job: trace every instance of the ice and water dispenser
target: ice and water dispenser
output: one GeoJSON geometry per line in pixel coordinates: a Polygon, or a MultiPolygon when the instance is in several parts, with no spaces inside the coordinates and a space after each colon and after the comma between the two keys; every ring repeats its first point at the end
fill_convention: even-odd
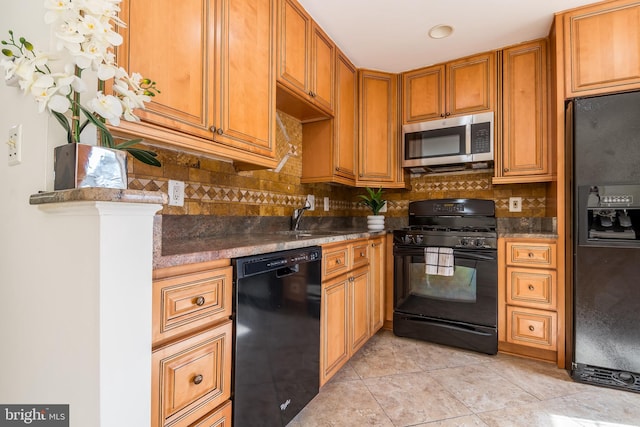
{"type": "Polygon", "coordinates": [[[640,185],[592,185],[584,188],[586,195],[586,212],[587,234],[579,233],[591,242],[601,241],[620,242],[640,241],[638,232],[640,231],[640,185]]]}

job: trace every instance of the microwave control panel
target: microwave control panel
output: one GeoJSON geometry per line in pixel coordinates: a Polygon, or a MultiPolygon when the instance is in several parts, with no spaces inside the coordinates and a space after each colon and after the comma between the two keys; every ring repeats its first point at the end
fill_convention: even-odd
{"type": "Polygon", "coordinates": [[[492,143],[491,139],[491,135],[490,122],[485,122],[481,123],[471,124],[471,154],[484,153],[488,153],[492,151],[491,148],[492,143]]]}

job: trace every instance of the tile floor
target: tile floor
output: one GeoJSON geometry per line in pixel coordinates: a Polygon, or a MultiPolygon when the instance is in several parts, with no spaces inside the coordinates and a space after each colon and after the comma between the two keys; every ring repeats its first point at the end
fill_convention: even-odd
{"type": "Polygon", "coordinates": [[[380,331],[323,387],[318,394],[287,427],[337,426],[443,426],[474,426],[543,427],[586,426],[617,427],[640,426],[640,394],[616,390],[573,382],[565,371],[552,364],[501,354],[490,356],[395,336],[389,331],[380,331]]]}

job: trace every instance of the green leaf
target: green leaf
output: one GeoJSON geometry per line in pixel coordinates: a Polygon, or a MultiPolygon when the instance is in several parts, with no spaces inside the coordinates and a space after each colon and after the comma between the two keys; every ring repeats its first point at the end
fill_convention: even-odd
{"type": "Polygon", "coordinates": [[[155,158],[157,155],[156,153],[146,150],[134,148],[125,148],[124,150],[131,154],[136,159],[146,164],[157,167],[161,167],[161,163],[155,158]]]}
{"type": "Polygon", "coordinates": [[[65,130],[67,134],[67,142],[69,143],[73,143],[72,134],[69,123],[67,117],[63,114],[58,112],[52,111],[51,113],[57,120],[65,130]]]}
{"type": "Polygon", "coordinates": [[[85,108],[79,104],[79,107],[83,113],[84,113],[88,120],[98,128],[103,136],[103,140],[101,142],[102,145],[112,149],[115,145],[112,136],[109,130],[104,123],[97,118],[89,111],[85,108]]]}
{"type": "Polygon", "coordinates": [[[122,143],[115,145],[115,147],[113,148],[120,149],[124,149],[130,147],[143,141],[142,139],[133,139],[131,140],[122,142],[122,143]]]}

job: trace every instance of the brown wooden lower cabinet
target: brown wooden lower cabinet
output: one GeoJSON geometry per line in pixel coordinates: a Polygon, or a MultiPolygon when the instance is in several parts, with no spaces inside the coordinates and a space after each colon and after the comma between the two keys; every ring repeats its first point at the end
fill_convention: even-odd
{"type": "Polygon", "coordinates": [[[384,294],[384,235],[376,238],[343,242],[323,246],[323,265],[320,361],[320,386],[324,385],[383,325],[384,294]]]}
{"type": "Polygon", "coordinates": [[[499,319],[498,330],[500,351],[552,361],[558,361],[558,342],[563,336],[558,320],[562,313],[558,302],[561,290],[557,282],[556,264],[556,243],[554,239],[500,238],[498,246],[499,270],[499,319]]]}
{"type": "Polygon", "coordinates": [[[151,427],[230,426],[232,405],[230,400],[231,392],[232,346],[231,295],[232,278],[230,260],[219,260],[212,262],[180,266],[155,270],[153,274],[153,303],[152,317],[153,328],[151,410],[151,427]]]}

